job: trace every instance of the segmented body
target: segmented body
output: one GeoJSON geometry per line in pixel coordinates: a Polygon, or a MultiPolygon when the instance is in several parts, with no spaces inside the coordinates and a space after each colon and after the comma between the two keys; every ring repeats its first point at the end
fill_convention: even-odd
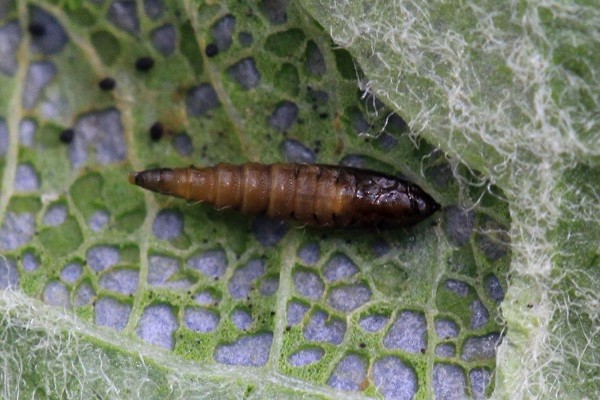
{"type": "Polygon", "coordinates": [[[153,191],[197,202],[207,203],[219,209],[234,208],[248,215],[266,215],[273,218],[296,220],[305,225],[330,227],[408,226],[423,220],[440,208],[439,204],[419,187],[408,181],[374,171],[345,167],[315,164],[270,164],[249,163],[241,165],[221,164],[203,168],[165,168],[153,169],[130,174],[130,182],[153,191]]]}

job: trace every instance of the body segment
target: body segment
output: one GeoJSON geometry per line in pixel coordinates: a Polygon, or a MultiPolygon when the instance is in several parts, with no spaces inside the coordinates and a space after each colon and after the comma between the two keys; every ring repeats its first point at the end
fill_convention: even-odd
{"type": "Polygon", "coordinates": [[[292,219],[304,224],[313,226],[332,227],[407,226],[423,220],[440,208],[435,200],[416,185],[404,180],[374,171],[318,164],[269,164],[248,163],[240,165],[223,164],[202,168],[167,168],[153,169],[130,174],[130,182],[153,191],[211,205],[219,209],[234,208],[248,215],[264,215],[279,219],[292,219]]]}

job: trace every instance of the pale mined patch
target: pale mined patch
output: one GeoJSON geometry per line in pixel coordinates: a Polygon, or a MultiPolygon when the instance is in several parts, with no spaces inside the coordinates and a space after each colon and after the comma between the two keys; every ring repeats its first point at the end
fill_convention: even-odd
{"type": "Polygon", "coordinates": [[[502,306],[508,327],[507,336],[499,350],[497,388],[512,398],[564,398],[589,377],[585,375],[600,368],[598,356],[599,296],[597,278],[575,253],[557,254],[557,246],[567,241],[586,243],[589,238],[571,235],[562,223],[578,220],[593,232],[600,220],[600,186],[595,182],[584,188],[563,182],[564,175],[583,165],[597,165],[600,148],[597,133],[600,129],[600,74],[592,53],[582,50],[567,61],[580,63],[576,68],[556,63],[565,48],[588,49],[598,46],[600,17],[597,7],[574,2],[566,3],[549,0],[527,4],[508,2],[501,8],[463,2],[459,16],[453,7],[435,2],[399,1],[371,4],[346,0],[333,0],[322,4],[305,5],[331,33],[335,42],[353,52],[368,76],[363,86],[399,110],[407,111],[413,136],[423,134],[439,145],[455,160],[482,170],[485,179],[501,186],[510,203],[512,222],[509,233],[512,250],[511,283],[502,306]],[[469,17],[473,19],[466,36],[460,22],[469,17]],[[576,260],[567,266],[556,261],[557,256],[576,260]],[[589,93],[587,107],[581,93],[589,93]],[[573,293],[564,293],[564,287],[572,287],[573,293]],[[565,234],[558,239],[556,229],[565,234]],[[588,333],[586,326],[597,327],[588,333]]]}

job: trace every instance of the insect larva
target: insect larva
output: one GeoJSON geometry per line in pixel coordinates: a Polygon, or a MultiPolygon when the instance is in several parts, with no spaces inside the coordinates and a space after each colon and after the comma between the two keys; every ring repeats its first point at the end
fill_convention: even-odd
{"type": "Polygon", "coordinates": [[[439,209],[440,205],[418,186],[405,180],[374,171],[328,165],[310,164],[288,164],[278,163],[269,165],[256,163],[233,165],[224,163],[204,168],[166,168],[152,169],[130,174],[129,181],[146,189],[196,202],[208,203],[218,209],[231,208],[236,209],[247,215],[264,215],[279,219],[292,219],[307,225],[325,227],[351,227],[410,226],[425,219],[439,209]]]}

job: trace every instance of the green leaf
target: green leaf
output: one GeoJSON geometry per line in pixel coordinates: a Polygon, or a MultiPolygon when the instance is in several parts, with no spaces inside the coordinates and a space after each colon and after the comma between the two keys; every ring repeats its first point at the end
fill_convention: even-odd
{"type": "Polygon", "coordinates": [[[4,397],[213,398],[332,398],[336,397],[421,398],[589,396],[596,393],[597,268],[599,250],[588,242],[598,230],[597,62],[593,35],[583,35],[595,13],[571,21],[568,9],[479,5],[346,2],[322,3],[267,0],[258,2],[96,1],[12,1],[0,6],[0,286],[1,357],[4,397]],[[416,227],[378,232],[322,230],[219,211],[147,192],[127,183],[127,172],[159,166],[210,165],[219,162],[286,161],[352,165],[401,175],[413,180],[444,205],[443,211],[416,227]]]}
{"type": "Polygon", "coordinates": [[[368,87],[397,111],[405,113],[411,129],[442,148],[450,158],[464,162],[470,168],[480,171],[486,179],[497,184],[507,199],[511,218],[509,232],[512,257],[510,268],[510,286],[502,306],[507,333],[499,349],[495,396],[510,398],[597,398],[600,394],[600,383],[597,378],[600,362],[598,326],[598,227],[600,131],[599,98],[598,7],[593,1],[574,1],[558,4],[478,2],[466,4],[451,2],[376,2],[350,1],[321,2],[309,1],[302,5],[332,36],[334,41],[354,55],[365,74],[368,87]]]}

